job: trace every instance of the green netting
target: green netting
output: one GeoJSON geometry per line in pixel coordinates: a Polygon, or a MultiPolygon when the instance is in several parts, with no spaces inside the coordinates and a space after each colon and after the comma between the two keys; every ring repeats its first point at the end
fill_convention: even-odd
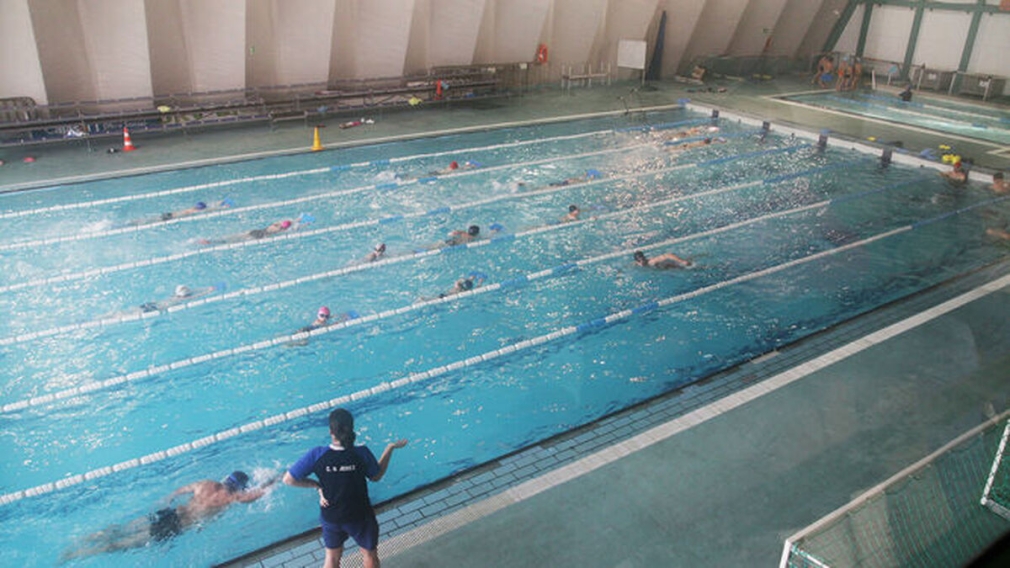
{"type": "MultiPolygon", "coordinates": [[[[1010,521],[994,514],[980,504],[979,494],[989,478],[993,459],[1001,440],[1002,429],[993,424],[977,435],[971,436],[907,475],[896,480],[874,494],[856,500],[845,512],[789,545],[784,564],[792,568],[894,567],[905,566],[946,568],[964,565],[1010,528],[1010,521]]],[[[1003,490],[1010,489],[1004,472],[1003,490]]]]}
{"type": "Polygon", "coordinates": [[[1010,435],[1010,421],[1006,426],[992,465],[989,478],[984,489],[981,502],[995,512],[1010,521],[1010,456],[1006,456],[1007,446],[1007,440],[1010,435]]]}

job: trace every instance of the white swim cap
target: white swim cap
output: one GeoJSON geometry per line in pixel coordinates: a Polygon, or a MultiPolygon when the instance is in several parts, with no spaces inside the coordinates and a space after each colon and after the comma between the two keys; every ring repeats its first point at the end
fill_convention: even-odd
{"type": "Polygon", "coordinates": [[[184,285],[178,285],[175,290],[175,296],[180,297],[188,297],[191,293],[190,289],[184,285]]]}

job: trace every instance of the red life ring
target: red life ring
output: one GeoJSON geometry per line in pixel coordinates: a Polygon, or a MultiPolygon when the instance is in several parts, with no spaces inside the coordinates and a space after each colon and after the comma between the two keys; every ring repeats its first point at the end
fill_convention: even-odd
{"type": "Polygon", "coordinates": [[[538,64],[543,64],[547,63],[548,59],[548,52],[546,44],[539,44],[536,54],[536,60],[538,64]]]}

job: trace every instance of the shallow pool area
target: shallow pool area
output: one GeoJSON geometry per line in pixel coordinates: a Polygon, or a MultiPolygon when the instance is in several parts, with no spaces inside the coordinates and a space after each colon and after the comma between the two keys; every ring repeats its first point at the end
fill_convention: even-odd
{"type": "Polygon", "coordinates": [[[1010,145],[1010,109],[992,105],[977,104],[970,101],[917,94],[909,101],[903,101],[895,94],[881,90],[864,90],[843,92],[825,91],[808,92],[782,96],[782,100],[862,117],[877,119],[901,125],[923,128],[942,134],[984,141],[1001,146],[1010,145]]]}
{"type": "MultiPolygon", "coordinates": [[[[763,132],[758,124],[676,109],[501,129],[77,184],[0,196],[3,220],[13,228],[0,245],[5,264],[0,303],[12,314],[0,333],[4,369],[2,508],[5,547],[21,565],[47,565],[97,527],[145,515],[157,500],[188,481],[244,467],[262,481],[326,437],[324,418],[331,406],[348,406],[358,415],[362,439],[375,447],[400,436],[412,440],[373,495],[380,500],[395,497],[748,361],[869,311],[1005,258],[1005,248],[985,237],[985,227],[1005,222],[1009,204],[998,195],[952,190],[930,169],[880,164],[878,157],[834,147],[817,148],[816,138],[763,132]],[[686,270],[649,270],[631,262],[635,249],[652,256],[669,251],[692,260],[686,270]],[[302,223],[276,236],[224,241],[283,218],[302,223]],[[309,332],[299,332],[322,305],[353,318],[309,332]],[[444,247],[449,231],[480,225],[481,239],[444,247]],[[170,299],[179,283],[204,294],[150,310],[141,307],[170,299]],[[198,214],[162,219],[164,212],[186,210],[199,200],[213,207],[198,214]],[[477,287],[449,294],[457,280],[470,277],[477,287]],[[366,263],[365,256],[381,241],[386,256],[366,263]],[[453,159],[472,168],[435,174],[453,159]],[[562,221],[571,203],[580,206],[579,219],[562,221]],[[66,539],[52,543],[53,528],[66,539]]],[[[157,547],[160,565],[213,564],[310,529],[316,525],[311,496],[282,490],[157,547]]],[[[79,565],[112,565],[150,559],[150,549],[83,559],[79,565]]]]}

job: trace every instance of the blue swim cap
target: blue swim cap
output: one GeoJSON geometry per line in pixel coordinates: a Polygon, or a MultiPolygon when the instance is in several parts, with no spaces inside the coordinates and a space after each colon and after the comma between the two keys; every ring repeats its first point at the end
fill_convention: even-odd
{"type": "Polygon", "coordinates": [[[244,491],[247,485],[249,480],[248,475],[241,471],[233,471],[223,482],[230,492],[244,491]]]}
{"type": "Polygon", "coordinates": [[[596,178],[602,177],[602,173],[595,169],[589,169],[585,172],[587,173],[587,177],[591,179],[596,178]]]}
{"type": "Polygon", "coordinates": [[[206,204],[203,202],[197,202],[195,205],[195,209],[200,210],[202,210],[206,208],[206,204]]]}

